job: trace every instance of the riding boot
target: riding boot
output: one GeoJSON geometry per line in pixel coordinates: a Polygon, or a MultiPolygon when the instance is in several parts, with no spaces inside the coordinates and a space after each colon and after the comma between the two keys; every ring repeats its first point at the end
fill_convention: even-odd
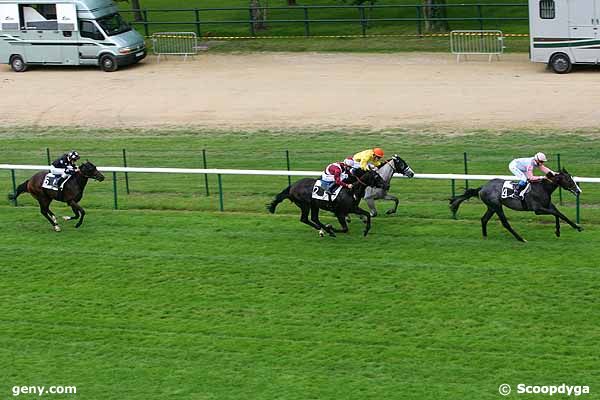
{"type": "Polygon", "coordinates": [[[512,197],[515,198],[520,198],[521,186],[517,186],[516,188],[515,186],[512,197]]]}

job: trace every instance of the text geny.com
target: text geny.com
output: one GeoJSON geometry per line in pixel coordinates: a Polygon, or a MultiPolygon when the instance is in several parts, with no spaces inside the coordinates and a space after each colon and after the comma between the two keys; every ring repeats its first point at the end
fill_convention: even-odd
{"type": "Polygon", "coordinates": [[[75,386],[52,386],[48,387],[42,386],[12,386],[12,392],[13,396],[18,396],[22,394],[33,394],[41,397],[46,394],[76,394],[77,390],[75,386]]]}

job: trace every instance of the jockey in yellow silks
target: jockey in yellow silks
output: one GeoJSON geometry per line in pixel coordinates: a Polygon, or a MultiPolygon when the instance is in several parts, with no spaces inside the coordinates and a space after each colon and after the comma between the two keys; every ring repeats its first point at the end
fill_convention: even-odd
{"type": "Polygon", "coordinates": [[[380,148],[375,148],[371,149],[368,149],[361,152],[357,153],[352,157],[354,161],[354,168],[357,169],[359,168],[365,171],[370,169],[373,167],[378,167],[384,163],[383,156],[384,158],[384,151],[380,148]]]}

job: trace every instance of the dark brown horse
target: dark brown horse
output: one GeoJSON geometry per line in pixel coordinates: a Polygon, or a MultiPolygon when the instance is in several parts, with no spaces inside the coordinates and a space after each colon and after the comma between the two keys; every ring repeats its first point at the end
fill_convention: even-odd
{"type": "Polygon", "coordinates": [[[38,172],[28,180],[18,186],[16,193],[8,195],[9,200],[14,200],[21,194],[26,192],[31,194],[38,202],[40,206],[40,212],[52,225],[56,233],[61,231],[56,217],[50,209],[50,203],[54,200],[67,203],[72,209],[75,215],[71,217],[64,217],[65,221],[74,220],[79,220],[75,226],[77,229],[82,225],[86,211],[78,204],[81,199],[89,178],[94,180],[103,181],[104,177],[91,162],[87,161],[86,163],[82,164],[76,172],[68,179],[60,193],[56,191],[42,188],[42,185],[47,172],[38,172]]]}
{"type": "Polygon", "coordinates": [[[274,213],[278,204],[287,198],[301,209],[300,221],[320,231],[321,237],[326,233],[335,238],[335,232],[349,232],[346,219],[349,213],[357,214],[365,217],[365,228],[363,234],[367,235],[371,227],[371,217],[369,213],[358,206],[367,187],[385,188],[387,191],[389,187],[375,171],[368,171],[360,176],[352,175],[346,181],[353,184],[352,189],[342,188],[338,196],[333,202],[313,199],[312,194],[316,179],[310,178],[304,178],[289,186],[279,193],[267,207],[269,212],[274,213]],[[319,219],[319,209],[330,211],[334,213],[341,225],[341,229],[337,229],[329,224],[325,225],[319,219]],[[308,216],[310,212],[311,218],[309,222],[308,216]]]}

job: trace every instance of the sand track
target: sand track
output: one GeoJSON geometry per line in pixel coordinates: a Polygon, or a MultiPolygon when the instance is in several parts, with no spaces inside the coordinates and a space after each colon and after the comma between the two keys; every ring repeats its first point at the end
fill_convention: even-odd
{"type": "Polygon", "coordinates": [[[501,60],[490,63],[484,58],[457,64],[452,56],[445,54],[404,53],[391,55],[291,53],[262,53],[258,54],[222,55],[203,54],[188,62],[173,58],[159,64],[153,59],[145,60],[142,64],[112,73],[104,73],[94,68],[35,68],[23,74],[12,73],[7,66],[0,66],[0,123],[4,126],[160,127],[171,126],[196,126],[206,128],[256,129],[359,128],[377,129],[426,127],[458,129],[491,128],[597,128],[600,121],[600,69],[589,68],[566,75],[557,75],[546,70],[544,65],[530,63],[525,55],[504,55],[501,60]]]}

